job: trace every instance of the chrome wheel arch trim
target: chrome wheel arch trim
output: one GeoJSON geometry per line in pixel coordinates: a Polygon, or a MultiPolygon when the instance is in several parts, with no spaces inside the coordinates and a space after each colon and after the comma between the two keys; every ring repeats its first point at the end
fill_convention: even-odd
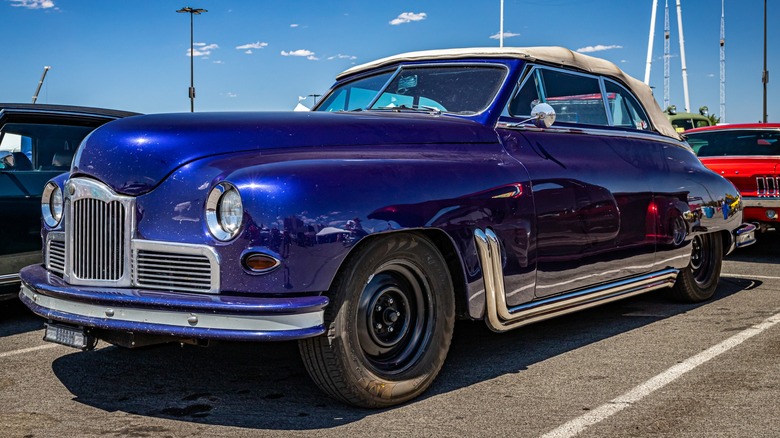
{"type": "Polygon", "coordinates": [[[485,292],[486,309],[484,318],[491,331],[504,332],[525,325],[584,309],[658,289],[672,287],[679,272],[677,269],[666,269],[637,277],[528,303],[511,309],[507,306],[504,285],[501,250],[497,235],[490,229],[477,229],[473,232],[482,269],[485,292]]]}

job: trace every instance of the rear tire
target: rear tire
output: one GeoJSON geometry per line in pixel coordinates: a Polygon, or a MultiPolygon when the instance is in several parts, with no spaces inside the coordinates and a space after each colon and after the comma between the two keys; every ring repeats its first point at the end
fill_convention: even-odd
{"type": "Polygon", "coordinates": [[[675,285],[671,290],[672,297],[680,301],[693,302],[701,302],[712,297],[717,287],[720,276],[723,256],[722,239],[718,234],[709,233],[695,236],[692,242],[692,254],[689,266],[679,272],[675,285]]]}
{"type": "Polygon", "coordinates": [[[329,292],[331,300],[325,312],[326,333],[318,337],[298,341],[301,357],[311,377],[323,391],[342,402],[356,406],[374,408],[392,406],[409,400],[421,394],[432,382],[440,370],[448,352],[454,325],[455,311],[452,281],[445,260],[432,242],[420,234],[396,234],[367,241],[347,262],[329,292]]]}

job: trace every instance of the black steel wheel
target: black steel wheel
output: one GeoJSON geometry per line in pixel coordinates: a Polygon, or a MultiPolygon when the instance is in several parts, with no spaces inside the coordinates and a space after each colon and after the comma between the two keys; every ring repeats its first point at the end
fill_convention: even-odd
{"type": "Polygon", "coordinates": [[[443,257],[432,242],[420,234],[406,233],[376,238],[366,242],[350,257],[330,291],[331,301],[324,316],[328,330],[325,335],[300,341],[299,346],[302,357],[311,377],[326,393],[348,404],[363,407],[384,407],[402,403],[422,393],[432,382],[441,368],[450,345],[454,323],[454,298],[451,278],[443,257]]]}
{"type": "Polygon", "coordinates": [[[718,234],[710,233],[695,236],[691,242],[692,252],[689,266],[680,271],[672,291],[673,297],[682,301],[699,302],[711,298],[715,291],[719,281],[723,257],[722,238],[718,234]]]}

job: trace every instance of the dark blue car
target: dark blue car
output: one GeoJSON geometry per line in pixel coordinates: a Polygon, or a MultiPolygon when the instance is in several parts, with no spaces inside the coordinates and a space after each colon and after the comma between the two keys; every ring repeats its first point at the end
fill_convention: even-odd
{"type": "Polygon", "coordinates": [[[677,300],[700,301],[712,297],[718,283],[723,255],[753,241],[753,225],[743,225],[739,193],[730,182],[703,167],[657,106],[649,88],[608,62],[560,48],[489,48],[408,53],[344,71],[313,112],[181,114],[148,115],[119,120],[94,131],[78,151],[70,173],[50,180],[42,196],[44,263],[23,269],[21,300],[48,321],[45,339],[89,350],[100,339],[127,348],[172,341],[205,345],[214,340],[268,341],[296,339],[312,379],[329,395],[356,406],[381,407],[408,401],[429,387],[446,358],[456,318],[483,320],[497,332],[648,291],[667,288],[677,300]]]}

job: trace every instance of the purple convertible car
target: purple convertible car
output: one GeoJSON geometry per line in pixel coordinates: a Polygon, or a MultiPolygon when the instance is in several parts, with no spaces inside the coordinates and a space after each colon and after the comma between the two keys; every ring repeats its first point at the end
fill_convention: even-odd
{"type": "Polygon", "coordinates": [[[47,321],[45,339],[88,350],[100,339],[127,348],[174,341],[204,345],[216,340],[267,341],[296,339],[311,378],[329,395],[356,406],[381,407],[402,403],[422,393],[436,377],[446,357],[456,318],[481,320],[498,332],[660,288],[682,301],[704,301],[715,293],[724,255],[753,241],[755,226],[742,224],[742,205],[737,188],[703,166],[658,108],[649,88],[608,62],[556,47],[462,49],[408,53],[357,66],[341,74],[313,112],[160,114],[121,119],[96,130],[83,142],[69,173],[49,181],[42,196],[44,263],[22,269],[21,300],[47,321]]]}

